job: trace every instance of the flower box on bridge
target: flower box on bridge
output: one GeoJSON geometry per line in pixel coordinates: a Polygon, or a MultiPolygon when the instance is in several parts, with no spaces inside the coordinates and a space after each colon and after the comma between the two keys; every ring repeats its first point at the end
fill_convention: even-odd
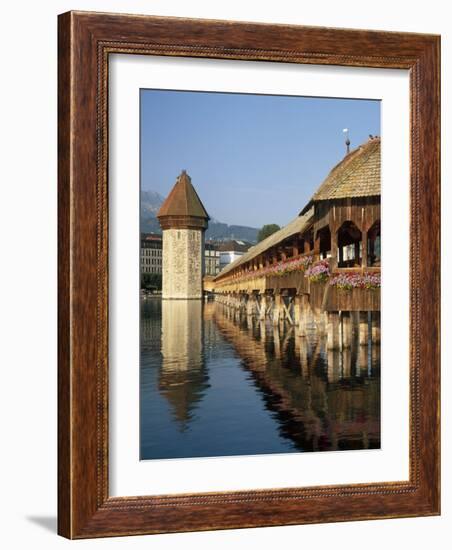
{"type": "Polygon", "coordinates": [[[380,288],[370,289],[360,288],[356,288],[344,290],[338,287],[327,284],[324,293],[322,307],[323,311],[380,311],[380,288]]]}
{"type": "Polygon", "coordinates": [[[309,280],[304,275],[304,271],[294,271],[296,272],[287,273],[283,275],[265,277],[265,289],[267,290],[278,291],[289,290],[297,294],[309,293],[309,280]]]}

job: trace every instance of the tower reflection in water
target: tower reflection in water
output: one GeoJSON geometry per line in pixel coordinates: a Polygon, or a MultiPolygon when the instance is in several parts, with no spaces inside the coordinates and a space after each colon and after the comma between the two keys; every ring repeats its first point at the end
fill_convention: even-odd
{"type": "Polygon", "coordinates": [[[203,328],[202,309],[202,300],[163,300],[161,305],[162,309],[162,323],[161,344],[162,362],[159,377],[159,389],[171,405],[175,418],[184,431],[192,417],[192,412],[196,404],[202,397],[204,391],[208,386],[208,377],[204,365],[202,349],[203,342],[202,333],[203,328]]]}
{"type": "Polygon", "coordinates": [[[374,344],[359,345],[356,329],[351,348],[326,352],[326,338],[316,332],[314,324],[310,324],[307,337],[300,337],[289,323],[281,322],[275,326],[212,302],[204,303],[198,300],[169,300],[150,299],[142,301],[141,380],[141,459],[170,458],[360,449],[380,447],[380,347],[374,344]]]}

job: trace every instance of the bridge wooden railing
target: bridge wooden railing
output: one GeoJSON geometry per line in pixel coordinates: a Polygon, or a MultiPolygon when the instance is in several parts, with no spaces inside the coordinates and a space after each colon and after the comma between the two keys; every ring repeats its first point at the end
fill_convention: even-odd
{"type": "Polygon", "coordinates": [[[220,276],[215,282],[215,288],[219,288],[228,287],[232,285],[242,285],[251,281],[253,283],[244,286],[254,286],[258,287],[262,286],[256,281],[259,279],[272,279],[274,283],[278,278],[286,278],[295,274],[304,276],[303,262],[306,261],[305,267],[309,266],[309,261],[314,262],[318,259],[314,253],[311,252],[298,255],[279,262],[258,268],[243,270],[233,273],[227,274],[223,277],[220,276]],[[292,265],[301,263],[300,268],[296,267],[291,269],[292,265]]]}

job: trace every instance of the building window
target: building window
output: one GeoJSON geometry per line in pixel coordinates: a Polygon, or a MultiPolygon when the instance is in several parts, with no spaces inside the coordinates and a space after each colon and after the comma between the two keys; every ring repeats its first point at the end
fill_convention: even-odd
{"type": "Polygon", "coordinates": [[[320,258],[323,259],[327,258],[331,256],[331,234],[329,226],[325,226],[317,232],[317,237],[319,240],[319,246],[320,258]]]}
{"type": "Polygon", "coordinates": [[[372,225],[367,234],[368,242],[368,266],[381,266],[381,246],[380,223],[380,219],[372,225]]]}
{"type": "Polygon", "coordinates": [[[361,232],[355,224],[350,221],[345,221],[339,229],[337,234],[338,254],[338,267],[353,267],[361,265],[362,249],[362,236],[361,232]]]}

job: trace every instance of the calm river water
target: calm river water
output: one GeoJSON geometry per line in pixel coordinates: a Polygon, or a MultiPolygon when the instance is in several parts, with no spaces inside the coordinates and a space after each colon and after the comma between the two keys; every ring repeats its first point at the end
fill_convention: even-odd
{"type": "Polygon", "coordinates": [[[314,451],[380,448],[380,351],[378,346],[359,346],[354,338],[351,350],[326,352],[326,337],[319,337],[312,325],[307,338],[297,337],[288,322],[276,327],[236,314],[219,304],[196,301],[165,301],[151,297],[141,301],[141,368],[140,373],[141,459],[224,456],[314,451]]]}

